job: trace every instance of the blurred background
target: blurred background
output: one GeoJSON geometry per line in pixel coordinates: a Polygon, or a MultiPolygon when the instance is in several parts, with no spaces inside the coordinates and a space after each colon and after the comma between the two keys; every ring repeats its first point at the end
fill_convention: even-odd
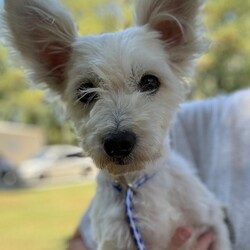
{"type": "MultiPolygon", "coordinates": [[[[0,170],[0,248],[4,250],[62,250],[77,224],[82,213],[87,206],[94,192],[95,187],[94,181],[97,171],[91,159],[85,156],[77,146],[70,122],[62,114],[62,110],[57,100],[49,102],[46,94],[40,90],[27,88],[27,84],[22,69],[11,61],[3,41],[0,30],[0,170]]],[[[232,92],[250,86],[250,1],[238,0],[208,0],[204,10],[204,20],[206,31],[205,37],[211,41],[207,53],[197,62],[197,73],[190,87],[189,99],[201,99],[232,92]]],[[[73,13],[81,35],[106,32],[126,28],[132,24],[132,0],[63,0],[73,13]]],[[[0,0],[0,10],[4,2],[0,0]]]]}

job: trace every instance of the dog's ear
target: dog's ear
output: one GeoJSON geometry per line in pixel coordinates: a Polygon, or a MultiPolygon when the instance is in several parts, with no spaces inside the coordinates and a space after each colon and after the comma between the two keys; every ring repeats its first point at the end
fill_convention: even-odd
{"type": "Polygon", "coordinates": [[[198,30],[197,19],[198,12],[202,2],[202,0],[136,0],[135,19],[136,25],[140,26],[147,25],[152,30],[158,31],[160,34],[160,38],[164,43],[169,54],[172,65],[178,70],[185,71],[186,67],[190,60],[201,48],[197,34],[198,30]]]}
{"type": "Polygon", "coordinates": [[[46,83],[49,87],[58,92],[62,92],[65,84],[65,71],[71,55],[71,47],[76,37],[76,29],[72,18],[65,8],[59,4],[56,0],[5,0],[4,5],[4,17],[6,36],[12,46],[18,53],[26,64],[31,73],[32,81],[36,83],[46,83]]]}

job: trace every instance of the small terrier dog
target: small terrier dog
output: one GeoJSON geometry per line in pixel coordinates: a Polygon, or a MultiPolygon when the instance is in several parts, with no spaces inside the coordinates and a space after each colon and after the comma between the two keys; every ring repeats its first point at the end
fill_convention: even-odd
{"type": "Polygon", "coordinates": [[[30,79],[37,84],[44,83],[53,91],[58,94],[65,105],[67,113],[72,120],[83,149],[91,156],[100,170],[97,180],[97,190],[92,204],[91,217],[92,234],[99,250],[127,250],[142,249],[165,250],[169,248],[171,238],[178,227],[187,226],[192,227],[194,233],[182,250],[189,250],[196,237],[210,229],[216,235],[212,250],[227,250],[231,249],[228,231],[224,222],[224,215],[219,202],[204,186],[191,170],[187,163],[170,150],[167,135],[174,114],[185,95],[185,81],[190,77],[193,65],[192,61],[201,50],[203,43],[199,37],[199,10],[202,4],[200,0],[135,0],[135,26],[119,32],[78,37],[76,27],[69,12],[55,0],[5,0],[4,17],[6,36],[9,42],[22,59],[29,72],[30,79]]]}

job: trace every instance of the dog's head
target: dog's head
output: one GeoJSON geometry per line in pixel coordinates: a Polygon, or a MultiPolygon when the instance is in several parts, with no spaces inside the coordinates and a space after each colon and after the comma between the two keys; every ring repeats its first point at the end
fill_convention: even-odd
{"type": "Polygon", "coordinates": [[[112,174],[116,175],[142,169],[145,163],[159,157],[162,152],[164,138],[169,127],[173,114],[184,95],[183,80],[189,76],[191,61],[200,48],[200,44],[197,35],[197,14],[200,4],[200,0],[136,0],[135,26],[120,32],[82,37],[78,37],[74,23],[70,14],[55,0],[5,0],[5,19],[7,35],[12,45],[21,56],[24,62],[30,71],[30,75],[34,83],[46,83],[48,87],[57,92],[65,103],[68,114],[74,122],[78,136],[84,149],[94,160],[98,167],[106,169],[112,174]]]}

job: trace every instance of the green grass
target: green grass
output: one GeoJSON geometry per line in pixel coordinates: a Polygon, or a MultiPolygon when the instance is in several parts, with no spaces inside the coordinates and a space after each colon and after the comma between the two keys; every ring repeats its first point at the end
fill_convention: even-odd
{"type": "Polygon", "coordinates": [[[75,229],[83,212],[87,207],[94,193],[94,184],[89,184],[87,185],[72,186],[50,189],[33,190],[31,189],[16,191],[0,192],[0,250],[61,250],[65,248],[65,243],[75,229]]]}

